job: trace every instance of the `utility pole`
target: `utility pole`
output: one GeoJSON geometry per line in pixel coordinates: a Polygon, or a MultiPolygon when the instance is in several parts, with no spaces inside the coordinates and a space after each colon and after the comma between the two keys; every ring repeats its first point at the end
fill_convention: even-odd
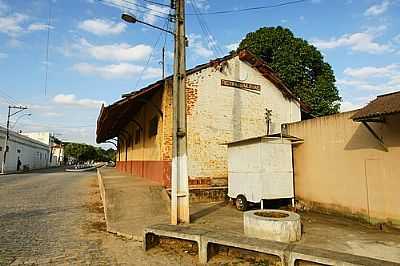
{"type": "Polygon", "coordinates": [[[2,173],[4,174],[6,170],[5,166],[6,162],[6,157],[8,150],[8,144],[9,136],[10,118],[11,116],[15,115],[20,112],[27,109],[27,107],[19,106],[8,106],[7,124],[6,129],[6,134],[4,146],[3,158],[1,172],[2,173]],[[18,111],[11,113],[12,108],[13,109],[17,109],[18,111]]]}
{"type": "Polygon", "coordinates": [[[173,145],[172,168],[172,176],[171,185],[172,189],[171,208],[171,224],[186,223],[190,223],[189,202],[189,192],[187,166],[187,141],[186,118],[186,104],[185,79],[186,75],[185,56],[186,41],[185,32],[185,0],[173,0],[172,6],[175,7],[175,38],[174,61],[173,92],[173,145]]]}
{"type": "Polygon", "coordinates": [[[162,79],[165,79],[165,45],[162,49],[162,62],[161,60],[162,68],[162,79]]]}

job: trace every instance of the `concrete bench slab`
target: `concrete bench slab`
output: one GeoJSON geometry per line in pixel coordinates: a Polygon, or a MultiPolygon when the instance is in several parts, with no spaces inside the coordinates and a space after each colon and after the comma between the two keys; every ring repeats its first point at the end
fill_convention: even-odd
{"type": "Polygon", "coordinates": [[[220,245],[258,252],[279,257],[282,265],[288,265],[293,266],[299,260],[327,265],[342,265],[351,266],[366,265],[399,266],[400,264],[398,263],[360,256],[312,247],[308,247],[301,244],[287,243],[247,237],[240,235],[231,233],[195,228],[188,226],[180,226],[174,225],[160,224],[147,227],[144,231],[143,246],[145,251],[157,244],[157,237],[168,237],[172,238],[192,241],[197,243],[198,247],[199,261],[204,264],[208,262],[209,244],[220,245]]]}

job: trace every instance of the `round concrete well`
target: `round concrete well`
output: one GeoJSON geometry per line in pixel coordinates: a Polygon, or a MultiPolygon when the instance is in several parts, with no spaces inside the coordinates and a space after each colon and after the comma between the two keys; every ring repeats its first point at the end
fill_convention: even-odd
{"type": "Polygon", "coordinates": [[[247,236],[283,242],[287,242],[287,243],[300,240],[301,236],[301,228],[300,215],[293,212],[286,211],[280,210],[252,210],[244,213],[244,232],[247,236]]]}

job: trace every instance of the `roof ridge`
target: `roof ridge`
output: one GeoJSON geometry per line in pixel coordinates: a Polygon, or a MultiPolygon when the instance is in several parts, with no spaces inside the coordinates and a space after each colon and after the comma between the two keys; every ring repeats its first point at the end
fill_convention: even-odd
{"type": "Polygon", "coordinates": [[[383,97],[391,95],[400,93],[400,91],[394,91],[396,92],[385,93],[387,94],[378,95],[377,98],[379,97],[383,97]]]}

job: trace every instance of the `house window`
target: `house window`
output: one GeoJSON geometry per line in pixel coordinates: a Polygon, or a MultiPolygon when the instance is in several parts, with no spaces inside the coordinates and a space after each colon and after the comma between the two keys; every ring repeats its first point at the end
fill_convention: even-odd
{"type": "Polygon", "coordinates": [[[140,129],[136,129],[135,132],[134,144],[136,144],[140,143],[140,131],[141,133],[140,129]]]}
{"type": "Polygon", "coordinates": [[[4,150],[3,149],[2,145],[1,147],[0,145],[0,151],[4,150]]]}
{"type": "Polygon", "coordinates": [[[21,153],[21,150],[19,149],[17,149],[17,153],[21,153]]]}
{"type": "Polygon", "coordinates": [[[150,120],[149,129],[149,137],[151,137],[157,135],[158,125],[158,118],[159,117],[155,116],[150,120]]]}

